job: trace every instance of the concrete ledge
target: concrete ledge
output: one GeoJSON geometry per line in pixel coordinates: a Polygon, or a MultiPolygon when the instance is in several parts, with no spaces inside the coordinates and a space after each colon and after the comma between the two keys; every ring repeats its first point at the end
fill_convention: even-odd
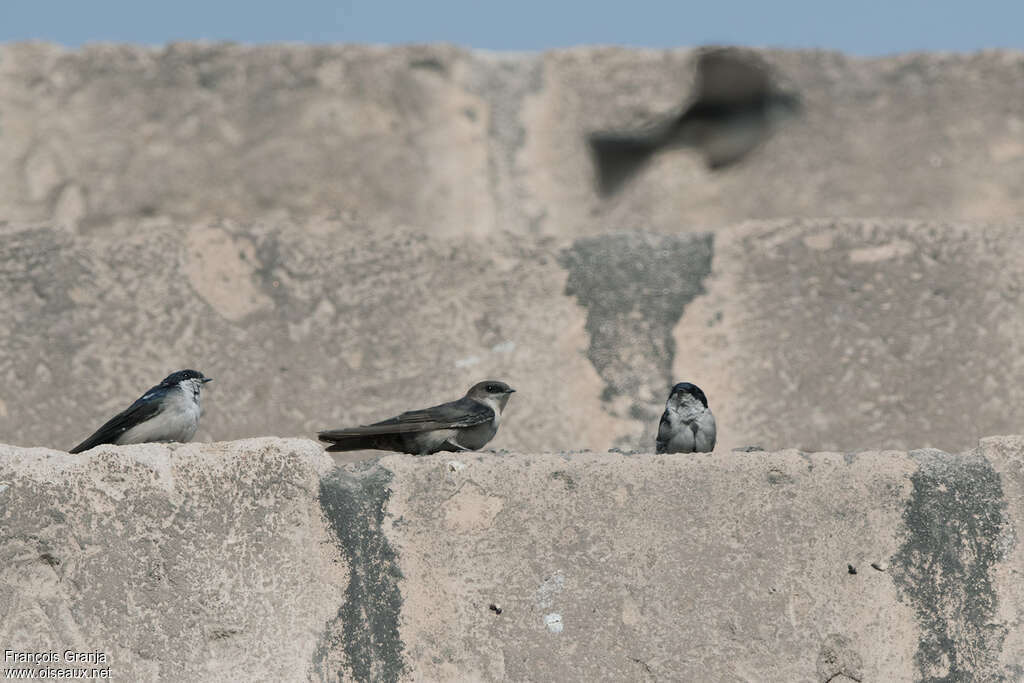
{"type": "Polygon", "coordinates": [[[338,468],[311,440],[258,439],[226,443],[98,448],[81,458],[47,450],[0,446],[0,647],[20,652],[103,652],[115,679],[448,680],[818,680],[1019,679],[1024,673],[1022,558],[1016,530],[1024,516],[1024,437],[993,437],[961,455],[937,451],[840,453],[738,452],[680,457],[607,453],[392,456],[338,468]]]}

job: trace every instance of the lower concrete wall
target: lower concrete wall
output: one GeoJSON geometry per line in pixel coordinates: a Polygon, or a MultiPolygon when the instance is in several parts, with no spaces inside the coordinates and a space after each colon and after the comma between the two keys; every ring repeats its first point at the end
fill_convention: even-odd
{"type": "Polygon", "coordinates": [[[1016,531],[1024,516],[1024,437],[993,437],[961,455],[936,451],[839,453],[731,452],[686,457],[595,453],[394,456],[339,467],[310,440],[264,439],[208,444],[101,447],[83,456],[0,445],[0,644],[11,668],[31,653],[47,668],[105,667],[116,680],[598,680],[811,681],[1019,680],[1024,674],[1022,554],[1016,531]],[[93,664],[67,664],[67,651],[92,654],[93,664]]]}

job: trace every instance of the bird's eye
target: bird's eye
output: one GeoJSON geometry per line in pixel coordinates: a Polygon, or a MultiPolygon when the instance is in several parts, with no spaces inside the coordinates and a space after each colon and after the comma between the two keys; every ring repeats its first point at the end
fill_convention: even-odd
{"type": "Polygon", "coordinates": [[[494,384],[491,384],[487,385],[486,390],[490,393],[500,393],[501,389],[498,385],[494,384]]]}

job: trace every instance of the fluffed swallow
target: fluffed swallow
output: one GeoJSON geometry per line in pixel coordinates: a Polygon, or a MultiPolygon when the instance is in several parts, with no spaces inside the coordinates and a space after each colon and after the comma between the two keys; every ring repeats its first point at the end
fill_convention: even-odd
{"type": "Polygon", "coordinates": [[[514,390],[504,382],[488,380],[474,384],[463,398],[425,409],[405,412],[395,417],[366,426],[319,432],[318,439],[332,444],[325,449],[331,452],[370,449],[394,451],[417,455],[424,455],[444,451],[468,451],[480,449],[494,437],[499,426],[502,412],[514,390]]]}
{"type": "Polygon", "coordinates": [[[666,453],[712,452],[716,442],[716,424],[704,393],[698,386],[687,382],[680,382],[673,387],[668,398],[665,410],[661,418],[656,443],[656,453],[666,453]]]}
{"type": "Polygon", "coordinates": [[[187,442],[193,437],[197,429],[202,412],[200,400],[200,386],[212,380],[196,370],[187,369],[172,373],[161,382],[147,391],[127,409],[109,420],[92,435],[69,452],[73,454],[80,453],[102,444],[115,444],[119,445],[152,442],[187,442]]]}
{"type": "Polygon", "coordinates": [[[689,105],[682,112],[642,130],[594,133],[588,136],[588,142],[595,162],[599,194],[606,196],[614,193],[660,150],[681,147],[695,147],[702,151],[709,169],[719,169],[738,161],[769,136],[774,123],[798,113],[801,107],[797,94],[779,91],[774,86],[767,66],[751,53],[732,48],[708,48],[701,51],[697,59],[696,88],[689,105]]]}

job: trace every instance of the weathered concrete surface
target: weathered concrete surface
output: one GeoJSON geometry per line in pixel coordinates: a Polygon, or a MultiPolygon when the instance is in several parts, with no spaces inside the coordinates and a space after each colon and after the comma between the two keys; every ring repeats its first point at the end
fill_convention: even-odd
{"type": "Polygon", "coordinates": [[[0,204],[8,221],[50,221],[88,233],[105,230],[112,221],[166,215],[187,223],[225,217],[245,222],[283,214],[298,219],[334,212],[387,229],[403,226],[441,235],[488,235],[506,232],[583,236],[624,229],[666,233],[712,229],[743,220],[792,216],[900,216],[946,220],[1006,220],[1024,214],[1019,178],[1024,177],[1024,52],[996,51],[965,55],[915,54],[865,60],[822,51],[765,51],[763,55],[806,100],[806,117],[786,127],[748,162],[724,173],[710,174],[694,154],[666,154],[616,200],[602,203],[595,195],[583,135],[590,130],[641,122],[680,106],[693,81],[691,48],[662,51],[590,47],[535,54],[495,54],[443,46],[245,46],[225,44],[176,44],[161,48],[101,44],[73,51],[43,44],[0,45],[0,204]]]}
{"type": "Polygon", "coordinates": [[[852,450],[926,445],[951,450],[968,448],[985,434],[1016,432],[1024,422],[1024,232],[1021,225],[992,226],[887,220],[793,220],[750,223],[708,234],[613,233],[570,240],[524,236],[483,241],[425,236],[412,230],[380,231],[335,221],[183,224],[84,236],[44,227],[8,232],[0,243],[0,285],[5,325],[0,326],[0,434],[12,444],[69,448],[175,368],[196,367],[216,379],[205,394],[199,441],[270,435],[309,436],[319,429],[362,423],[460,395],[479,378],[500,377],[519,389],[492,447],[526,451],[623,448],[649,450],[669,386],[684,379],[704,387],[718,419],[721,446],[852,450]]]}
{"type": "Polygon", "coordinates": [[[814,681],[1019,680],[1024,673],[1024,589],[1019,577],[1024,564],[1018,530],[1024,518],[1024,437],[998,437],[960,455],[935,451],[839,453],[761,452],[679,456],[601,454],[397,456],[337,469],[312,441],[263,439],[211,445],[102,447],[80,457],[39,449],[0,447],[0,644],[12,649],[104,651],[117,680],[245,679],[306,680],[599,680],[814,681]]]}
{"type": "Polygon", "coordinates": [[[0,642],[4,648],[26,651],[103,651],[117,680],[238,680],[239,667],[269,679],[295,679],[312,670],[319,640],[350,582],[343,556],[331,546],[316,493],[321,474],[330,463],[318,457],[309,441],[252,440],[208,447],[195,444],[166,447],[144,445],[92,452],[85,459],[40,449],[0,450],[0,642]]]}
{"type": "Polygon", "coordinates": [[[1024,420],[1024,307],[1024,232],[1021,225],[973,226],[878,220],[790,221],[745,224],[716,235],[714,275],[704,283],[707,293],[688,306],[676,330],[675,376],[692,380],[712,396],[723,396],[714,406],[726,447],[755,442],[770,449],[793,446],[809,450],[934,447],[950,450],[964,448],[986,433],[1015,433],[1024,420]]]}
{"type": "Polygon", "coordinates": [[[96,46],[77,51],[25,44],[0,48],[0,441],[68,448],[170,371],[191,365],[217,378],[207,393],[199,440],[313,433],[457,396],[482,376],[500,377],[519,389],[492,447],[522,452],[650,448],[664,395],[676,380],[703,386],[719,419],[719,451],[695,457],[602,454],[391,457],[341,470],[307,439],[101,449],[85,457],[0,446],[0,647],[106,652],[121,679],[347,679],[1018,680],[1024,677],[1019,524],[1024,512],[1024,440],[1007,436],[971,450],[981,435],[1019,432],[1024,419],[1024,193],[1024,52],[860,59],[819,52],[766,52],[786,83],[803,93],[808,110],[738,167],[712,175],[692,153],[665,154],[610,202],[595,197],[583,133],[641,121],[678,105],[691,84],[690,52],[587,48],[534,55],[496,55],[445,47],[96,46]],[[839,452],[729,453],[744,444],[839,452]],[[849,451],[927,446],[965,454],[849,451]],[[785,216],[905,216],[883,219],[790,219],[785,216]]]}
{"type": "Polygon", "coordinates": [[[179,234],[140,231],[115,238],[82,238],[46,228],[10,234],[0,245],[0,288],[9,303],[8,324],[0,328],[0,374],[7,386],[0,395],[0,434],[13,443],[68,448],[166,374],[163,368],[196,367],[216,380],[204,392],[204,411],[198,441],[271,434],[310,435],[322,428],[377,420],[410,408],[456,398],[484,376],[504,378],[530,399],[511,403],[520,429],[500,433],[494,446],[538,450],[566,447],[606,448],[621,429],[613,419],[605,425],[590,423],[602,413],[601,380],[586,357],[585,314],[564,291],[567,274],[557,263],[558,250],[538,242],[510,243],[489,252],[481,244],[427,239],[411,233],[379,234],[353,228],[341,232],[334,223],[298,226],[272,224],[242,228],[231,224],[189,226],[179,234]]]}

